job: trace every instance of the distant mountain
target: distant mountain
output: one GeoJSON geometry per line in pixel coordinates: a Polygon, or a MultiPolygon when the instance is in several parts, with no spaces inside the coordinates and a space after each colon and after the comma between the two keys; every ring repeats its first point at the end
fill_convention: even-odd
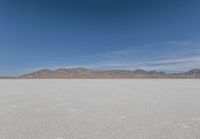
{"type": "Polygon", "coordinates": [[[174,74],[176,77],[181,78],[199,78],[200,80],[200,69],[193,69],[191,70],[186,72],[174,74]]]}
{"type": "Polygon", "coordinates": [[[16,77],[0,77],[0,79],[127,79],[148,78],[164,78],[171,79],[175,78],[194,79],[200,79],[200,69],[193,69],[189,71],[186,72],[169,74],[164,72],[152,71],[147,71],[139,69],[137,70],[132,71],[130,70],[95,70],[83,68],[74,68],[68,69],[64,68],[60,68],[60,69],[53,70],[45,69],[30,73],[21,75],[22,76],[16,77]]]}
{"type": "Polygon", "coordinates": [[[48,78],[63,79],[75,79],[79,78],[86,79],[88,78],[93,79],[97,78],[102,79],[106,78],[111,79],[118,79],[140,78],[169,78],[172,76],[163,72],[151,71],[137,70],[133,71],[125,70],[94,70],[82,68],[73,68],[71,69],[62,69],[50,70],[46,69],[23,75],[18,78],[25,78],[30,79],[39,78],[50,79],[48,78]]]}

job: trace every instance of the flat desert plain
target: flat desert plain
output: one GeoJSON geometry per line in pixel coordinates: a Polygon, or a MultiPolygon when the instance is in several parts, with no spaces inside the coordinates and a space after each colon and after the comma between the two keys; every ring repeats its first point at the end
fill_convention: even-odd
{"type": "Polygon", "coordinates": [[[110,79],[106,80],[49,80],[24,80],[0,80],[0,139],[200,139],[200,80],[168,79],[154,79],[114,80],[110,79]]]}

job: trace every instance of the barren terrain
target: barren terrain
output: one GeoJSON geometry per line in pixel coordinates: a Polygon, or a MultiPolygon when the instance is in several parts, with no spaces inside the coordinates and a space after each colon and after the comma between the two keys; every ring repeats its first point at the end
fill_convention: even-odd
{"type": "Polygon", "coordinates": [[[91,80],[39,80],[29,79],[25,80],[21,79],[19,80],[0,80],[0,138],[3,139],[200,139],[200,80],[172,79],[158,79],[114,80],[95,79],[91,80]]]}

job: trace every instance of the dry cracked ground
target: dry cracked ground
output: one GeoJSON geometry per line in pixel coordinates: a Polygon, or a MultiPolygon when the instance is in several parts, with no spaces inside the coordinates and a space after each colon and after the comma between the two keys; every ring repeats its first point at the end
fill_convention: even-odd
{"type": "Polygon", "coordinates": [[[159,79],[111,80],[25,80],[0,80],[0,139],[200,139],[200,80],[185,80],[179,79],[175,80],[167,79],[159,79]]]}

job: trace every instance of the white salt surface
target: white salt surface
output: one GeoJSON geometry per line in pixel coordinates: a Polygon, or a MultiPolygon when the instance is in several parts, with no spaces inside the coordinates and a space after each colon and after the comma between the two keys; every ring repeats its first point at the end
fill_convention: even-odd
{"type": "Polygon", "coordinates": [[[141,79],[139,80],[0,80],[0,139],[200,139],[200,80],[151,80],[145,80],[141,79]]]}

